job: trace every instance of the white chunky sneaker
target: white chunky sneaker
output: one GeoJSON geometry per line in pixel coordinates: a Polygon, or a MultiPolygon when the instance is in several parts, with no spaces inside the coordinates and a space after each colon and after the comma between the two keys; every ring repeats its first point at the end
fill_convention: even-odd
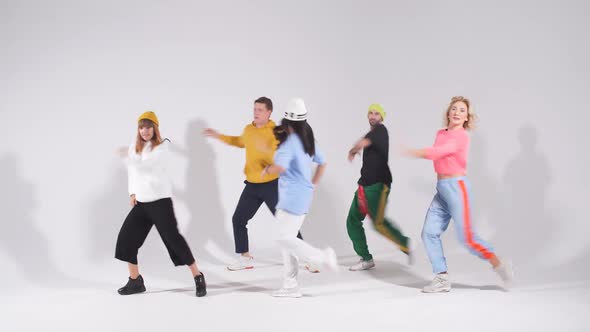
{"type": "Polygon", "coordinates": [[[239,256],[239,258],[233,263],[227,266],[227,269],[231,271],[236,271],[249,269],[253,269],[254,267],[254,257],[239,256]]]}
{"type": "Polygon", "coordinates": [[[339,270],[338,262],[336,253],[333,249],[329,247],[324,250],[325,255],[326,259],[325,264],[328,269],[334,272],[338,272],[339,270]]]}
{"type": "Polygon", "coordinates": [[[294,288],[282,288],[272,293],[272,297],[297,298],[302,297],[302,294],[298,286],[294,288]]]}
{"type": "Polygon", "coordinates": [[[504,284],[504,288],[507,290],[510,288],[514,277],[513,266],[512,268],[512,263],[508,262],[503,262],[493,270],[499,275],[502,280],[504,284]]]}
{"type": "Polygon", "coordinates": [[[431,283],[423,288],[422,292],[426,293],[430,293],[449,292],[451,289],[451,283],[450,283],[448,274],[444,273],[446,274],[437,274],[431,283]]]}
{"type": "Polygon", "coordinates": [[[375,263],[374,263],[373,259],[365,261],[366,260],[360,259],[359,262],[349,267],[349,270],[352,271],[356,271],[367,270],[372,268],[375,267],[375,263]]]}

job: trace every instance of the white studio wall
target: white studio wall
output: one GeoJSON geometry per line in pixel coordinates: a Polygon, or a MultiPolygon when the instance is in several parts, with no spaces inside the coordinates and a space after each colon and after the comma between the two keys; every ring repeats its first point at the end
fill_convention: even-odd
{"type": "MultiPolygon", "coordinates": [[[[388,114],[385,122],[390,134],[390,165],[394,179],[388,212],[409,236],[419,239],[423,218],[434,192],[435,178],[431,162],[404,159],[396,152],[399,145],[422,147],[432,143],[449,99],[456,94],[470,97],[481,121],[472,135],[469,175],[474,187],[474,218],[480,233],[529,274],[561,267],[560,273],[575,278],[589,269],[578,262],[590,252],[585,204],[589,196],[586,109],[589,82],[588,5],[580,1],[559,2],[537,1],[475,3],[471,2],[305,1],[279,3],[272,1],[161,2],[1,1],[0,6],[0,118],[3,124],[0,145],[1,202],[0,261],[5,279],[37,281],[39,272],[58,280],[64,276],[88,279],[83,270],[118,264],[112,259],[118,230],[127,212],[126,172],[116,154],[117,148],[133,140],[137,116],[148,108],[157,111],[163,133],[177,147],[171,172],[175,186],[175,204],[181,227],[197,257],[206,263],[224,264],[233,251],[231,217],[243,186],[244,152],[200,135],[206,126],[236,136],[251,119],[253,100],[263,95],[272,98],[275,104],[274,120],[278,122],[289,97],[304,97],[317,139],[327,156],[328,168],[302,232],[316,246],[332,245],[342,257],[354,255],[344,224],[359,174],[360,160],[348,164],[346,154],[351,145],[369,129],[365,111],[370,103],[383,103],[388,114]]],[[[273,218],[265,207],[249,225],[252,250],[265,259],[279,259],[272,237],[273,218]]],[[[162,245],[151,234],[144,260],[169,264],[162,245]]],[[[477,262],[448,237],[446,248],[455,259],[477,262]]],[[[369,243],[373,251],[391,251],[392,245],[369,230],[369,243]]],[[[421,270],[429,273],[424,254],[421,270]]]]}

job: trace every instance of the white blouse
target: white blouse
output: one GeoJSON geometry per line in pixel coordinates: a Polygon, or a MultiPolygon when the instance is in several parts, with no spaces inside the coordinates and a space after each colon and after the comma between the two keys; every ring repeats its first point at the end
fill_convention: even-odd
{"type": "Polygon", "coordinates": [[[135,153],[135,143],[130,145],[126,162],[128,169],[128,187],[129,195],[135,194],[137,202],[152,202],[164,198],[168,198],[172,197],[172,190],[171,182],[167,173],[167,163],[169,159],[169,146],[170,142],[166,139],[152,151],[151,142],[146,143],[141,154],[135,153]]]}

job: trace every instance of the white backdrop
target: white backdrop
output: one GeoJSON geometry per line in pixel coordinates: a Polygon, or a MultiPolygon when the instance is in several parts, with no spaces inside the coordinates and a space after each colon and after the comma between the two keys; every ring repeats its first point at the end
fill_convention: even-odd
{"type": "MultiPolygon", "coordinates": [[[[575,278],[589,269],[580,262],[590,254],[589,225],[584,213],[589,195],[586,125],[589,78],[589,5],[582,1],[421,2],[381,1],[103,1],[0,1],[0,119],[2,123],[0,146],[0,263],[3,279],[41,282],[62,277],[90,278],[84,270],[113,265],[124,273],[125,267],[112,258],[118,230],[127,212],[126,172],[114,152],[133,138],[138,114],[153,108],[160,118],[162,132],[178,150],[174,158],[175,203],[181,227],[200,262],[226,263],[233,251],[230,219],[242,188],[244,151],[202,138],[201,131],[206,125],[236,136],[251,119],[253,99],[266,95],[275,102],[275,122],[289,97],[304,97],[310,113],[310,123],[328,159],[328,168],[303,229],[304,236],[314,245],[332,245],[343,258],[354,254],[346,233],[345,220],[359,174],[360,162],[348,163],[345,156],[352,143],[367,131],[366,106],[377,101],[385,105],[390,136],[390,164],[394,179],[388,212],[409,236],[419,239],[423,218],[434,191],[435,179],[430,161],[405,160],[396,154],[395,145],[402,144],[419,147],[431,144],[451,95],[469,96],[481,121],[473,134],[469,168],[474,194],[474,215],[479,232],[524,271],[575,278]]],[[[273,219],[264,206],[250,225],[251,251],[263,260],[279,257],[270,237],[273,219]]],[[[152,265],[170,264],[154,231],[139,259],[152,265]]],[[[445,241],[448,254],[473,265],[477,260],[458,247],[450,230],[445,241]]],[[[392,251],[392,245],[368,230],[370,248],[377,252],[392,251]]],[[[419,256],[424,272],[429,270],[425,255],[419,256]]]]}

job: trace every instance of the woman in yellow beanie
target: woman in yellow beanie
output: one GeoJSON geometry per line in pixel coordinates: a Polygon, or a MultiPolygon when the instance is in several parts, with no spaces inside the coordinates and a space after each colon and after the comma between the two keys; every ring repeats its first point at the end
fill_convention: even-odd
{"type": "Polygon", "coordinates": [[[201,297],[206,295],[206,284],[204,275],[198,269],[196,262],[186,241],[179,231],[173,208],[171,185],[167,175],[166,164],[169,152],[169,140],[161,138],[158,118],[154,112],[145,112],[138,118],[138,128],[135,142],[122,151],[128,168],[130,203],[132,207],[121,228],[117,240],[115,258],[127,262],[130,275],[127,284],[118,290],[119,294],[126,295],[144,292],[146,290],[143,278],[139,273],[137,254],[154,224],[163,241],[175,266],[186,265],[190,267],[196,286],[196,296],[201,297]]]}

